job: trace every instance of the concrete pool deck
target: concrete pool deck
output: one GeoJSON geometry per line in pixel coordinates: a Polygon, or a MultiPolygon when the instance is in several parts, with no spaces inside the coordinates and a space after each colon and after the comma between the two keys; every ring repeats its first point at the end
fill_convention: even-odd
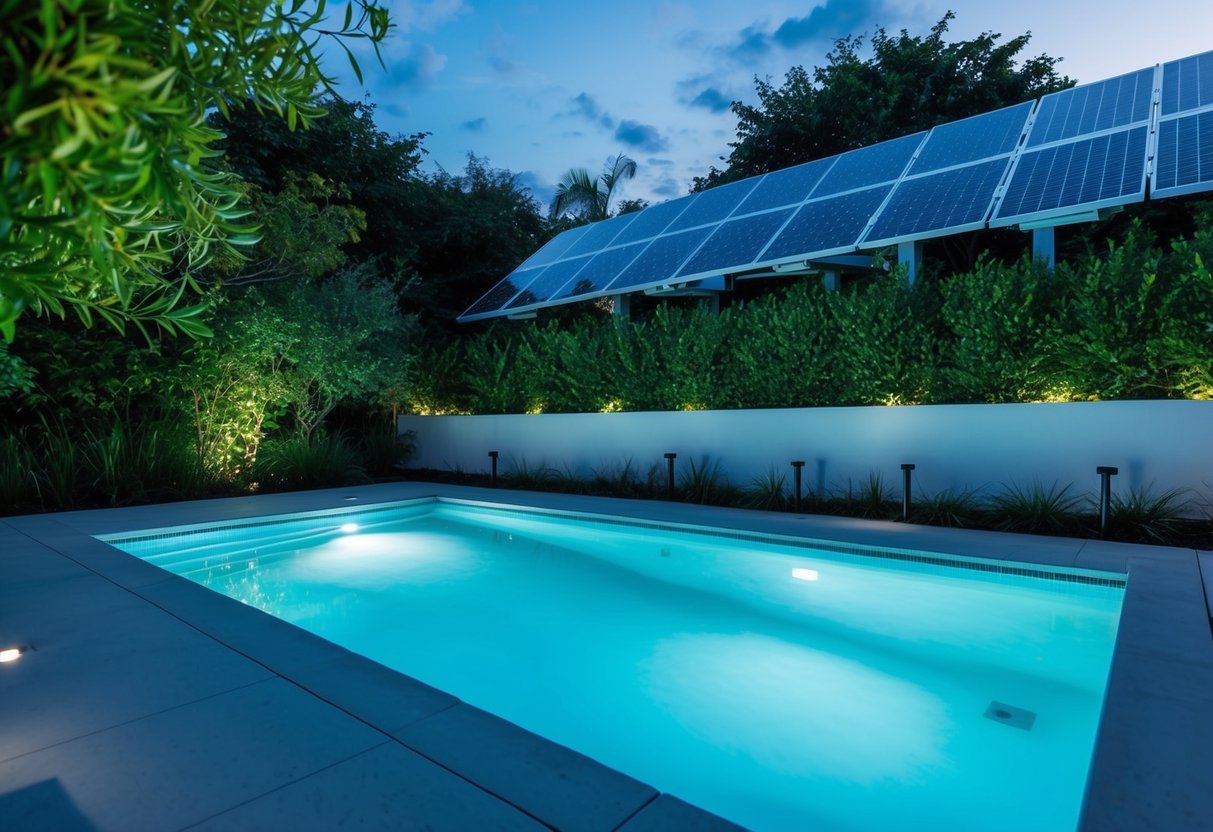
{"type": "Polygon", "coordinates": [[[1085,830],[1205,830],[1213,819],[1213,643],[1210,631],[1213,553],[1072,539],[1023,536],[835,518],[409,482],[330,490],[0,519],[0,648],[27,644],[31,649],[16,662],[0,664],[0,826],[7,830],[330,829],[705,830],[736,828],[677,799],[277,619],[159,569],[96,540],[91,535],[340,507],[435,495],[833,540],[840,542],[1128,573],[1129,580],[1081,827],[1085,830]]]}

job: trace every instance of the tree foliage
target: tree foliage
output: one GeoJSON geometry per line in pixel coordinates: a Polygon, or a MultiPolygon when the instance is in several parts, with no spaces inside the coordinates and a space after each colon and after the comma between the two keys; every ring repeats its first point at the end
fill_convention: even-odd
{"type": "Polygon", "coordinates": [[[777,88],[769,80],[755,79],[758,105],[732,104],[738,120],[737,135],[724,170],[713,168],[707,176],[695,179],[696,190],[847,151],[1030,99],[1074,84],[1056,71],[1057,59],[1045,55],[1020,59],[1030,40],[1030,32],[1000,43],[1001,34],[986,32],[969,41],[948,42],[945,37],[954,14],[948,11],[926,37],[912,36],[905,30],[893,36],[879,28],[871,38],[870,53],[866,58],[864,37],[853,35],[837,40],[823,67],[789,69],[783,85],[777,88]]]}
{"type": "Polygon", "coordinates": [[[11,342],[18,317],[25,311],[62,315],[71,307],[87,325],[99,316],[121,330],[128,323],[205,335],[201,305],[178,306],[195,270],[219,252],[230,254],[254,241],[253,227],[245,222],[237,177],[206,165],[222,134],[203,117],[213,108],[225,114],[241,103],[282,116],[290,129],[307,125],[323,111],[314,103],[315,89],[330,83],[319,62],[320,43],[365,38],[377,45],[389,31],[388,13],[376,0],[353,0],[340,26],[326,26],[323,3],[312,0],[215,0],[206,4],[142,2],[131,0],[4,0],[0,5],[0,229],[0,332],[11,342]]]}
{"type": "Polygon", "coordinates": [[[567,214],[574,214],[585,222],[600,221],[610,216],[610,203],[618,187],[625,181],[634,177],[637,167],[635,161],[622,153],[608,159],[601,174],[595,179],[586,168],[573,168],[566,172],[558,182],[551,210],[552,217],[558,217],[567,214]]]}

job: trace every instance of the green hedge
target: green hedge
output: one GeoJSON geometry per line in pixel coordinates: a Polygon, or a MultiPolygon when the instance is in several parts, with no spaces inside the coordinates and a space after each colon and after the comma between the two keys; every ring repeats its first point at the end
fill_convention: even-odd
{"type": "Polygon", "coordinates": [[[876,276],[834,293],[811,280],[715,315],[702,308],[661,307],[642,319],[629,321],[598,315],[517,327],[504,325],[435,349],[422,357],[407,396],[409,407],[421,413],[497,413],[701,409],[928,403],[1050,401],[1138,398],[1213,398],[1213,281],[1205,264],[1213,254],[1213,233],[1202,232],[1165,250],[1137,228],[1122,243],[1059,266],[1051,273],[1028,260],[1009,265],[984,260],[971,272],[909,286],[899,273],[876,276]]]}

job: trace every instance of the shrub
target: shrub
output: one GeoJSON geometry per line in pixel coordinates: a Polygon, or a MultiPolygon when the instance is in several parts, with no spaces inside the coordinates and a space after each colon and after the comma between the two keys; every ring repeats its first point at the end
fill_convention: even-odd
{"type": "Polygon", "coordinates": [[[265,440],[253,468],[253,478],[266,490],[288,490],[294,488],[314,488],[364,483],[369,481],[364,468],[359,463],[357,450],[339,435],[314,437],[310,443],[302,436],[265,440]]]}

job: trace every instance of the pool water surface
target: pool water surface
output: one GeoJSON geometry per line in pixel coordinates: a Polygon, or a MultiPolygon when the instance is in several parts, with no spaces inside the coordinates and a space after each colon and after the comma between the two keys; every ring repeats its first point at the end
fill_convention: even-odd
{"type": "Polygon", "coordinates": [[[385,509],[329,512],[231,524],[103,536],[113,546],[300,626],[722,816],[755,829],[1071,830],[1076,829],[1125,590],[1123,575],[882,550],[865,551],[754,534],[713,535],[700,530],[429,500],[385,509]]]}

